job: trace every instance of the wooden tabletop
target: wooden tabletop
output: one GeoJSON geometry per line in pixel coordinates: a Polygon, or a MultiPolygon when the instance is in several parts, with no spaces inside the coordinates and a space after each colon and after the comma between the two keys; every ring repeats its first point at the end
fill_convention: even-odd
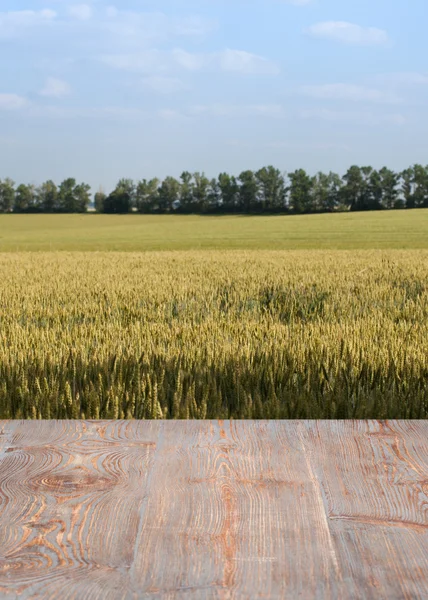
{"type": "Polygon", "coordinates": [[[333,598],[428,599],[428,422],[414,421],[219,421],[0,421],[0,597],[93,600],[153,598],[172,599],[333,598]]]}

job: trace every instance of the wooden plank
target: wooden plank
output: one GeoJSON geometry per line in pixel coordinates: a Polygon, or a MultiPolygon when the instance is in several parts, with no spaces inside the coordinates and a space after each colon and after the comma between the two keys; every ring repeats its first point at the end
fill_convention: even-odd
{"type": "Polygon", "coordinates": [[[415,421],[387,422],[344,421],[340,422],[314,422],[306,426],[306,443],[315,475],[320,483],[335,549],[341,568],[343,578],[347,581],[349,597],[391,598],[428,598],[428,423],[415,421]]]}
{"type": "Polygon", "coordinates": [[[428,422],[181,421],[149,422],[135,421],[44,421],[36,422],[0,422],[0,598],[116,599],[161,598],[173,599],[208,598],[428,598],[428,422]]]}
{"type": "Polygon", "coordinates": [[[157,423],[100,422],[94,423],[76,421],[44,422],[23,422],[16,425],[13,437],[5,454],[0,463],[0,479],[3,502],[0,532],[0,594],[31,598],[125,598],[136,530],[146,498],[146,482],[149,475],[157,439],[157,423]]]}
{"type": "Polygon", "coordinates": [[[180,591],[175,597],[217,597],[222,598],[253,597],[254,591],[260,589],[266,597],[291,597],[305,593],[312,597],[338,591],[337,565],[329,544],[329,533],[322,504],[318,500],[311,476],[304,461],[300,460],[301,446],[296,434],[296,425],[283,426],[274,422],[229,422],[164,422],[162,436],[168,443],[160,443],[151,484],[150,496],[141,529],[142,536],[135,559],[133,575],[134,587],[142,592],[160,595],[180,591]],[[183,565],[177,569],[174,560],[183,565]]]}

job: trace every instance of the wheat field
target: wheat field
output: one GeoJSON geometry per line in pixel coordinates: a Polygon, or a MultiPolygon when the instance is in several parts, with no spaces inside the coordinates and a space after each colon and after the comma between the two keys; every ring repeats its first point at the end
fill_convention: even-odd
{"type": "Polygon", "coordinates": [[[137,253],[107,252],[0,253],[0,418],[421,418],[428,417],[428,250],[292,251],[194,250],[137,253]]]}

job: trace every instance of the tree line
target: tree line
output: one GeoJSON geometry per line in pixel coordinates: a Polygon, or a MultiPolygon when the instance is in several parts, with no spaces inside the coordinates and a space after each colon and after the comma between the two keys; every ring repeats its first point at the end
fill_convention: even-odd
{"type": "MultiPolygon", "coordinates": [[[[413,208],[428,208],[428,167],[417,164],[399,173],[384,167],[379,170],[369,167],[352,166],[342,177],[332,172],[327,174],[320,172],[311,177],[303,168],[287,174],[272,166],[263,167],[257,171],[245,170],[237,177],[223,172],[217,178],[209,179],[202,173],[183,172],[179,179],[169,176],[162,181],[156,178],[135,182],[131,179],[121,179],[111,193],[107,194],[100,189],[93,197],[96,212],[111,214],[124,214],[132,212],[147,214],[181,213],[186,214],[214,214],[218,213],[261,214],[288,213],[295,214],[413,208]]],[[[17,188],[11,179],[0,180],[0,212],[29,213],[85,213],[91,204],[90,186],[71,178],[65,179],[58,187],[51,179],[38,187],[21,183],[17,188]]]]}

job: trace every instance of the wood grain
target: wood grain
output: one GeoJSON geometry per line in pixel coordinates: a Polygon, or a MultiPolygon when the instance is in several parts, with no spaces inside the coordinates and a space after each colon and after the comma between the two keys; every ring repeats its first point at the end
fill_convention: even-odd
{"type": "Polygon", "coordinates": [[[18,598],[75,600],[160,598],[164,599],[337,598],[428,599],[428,422],[414,421],[162,421],[0,421],[0,598],[18,598]]]}

